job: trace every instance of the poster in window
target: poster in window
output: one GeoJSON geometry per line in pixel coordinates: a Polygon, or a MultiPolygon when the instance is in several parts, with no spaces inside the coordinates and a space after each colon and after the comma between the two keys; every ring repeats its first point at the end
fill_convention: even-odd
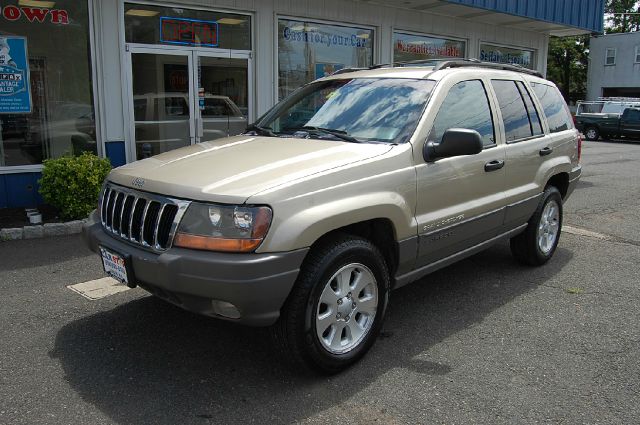
{"type": "Polygon", "coordinates": [[[28,59],[27,52],[27,40],[25,37],[13,36],[0,36],[0,113],[7,114],[21,114],[31,113],[31,100],[28,59]]]}
{"type": "Polygon", "coordinates": [[[514,48],[510,48],[494,45],[482,43],[480,46],[480,60],[489,62],[519,65],[526,68],[533,69],[534,67],[534,53],[533,51],[514,48]]]}
{"type": "Polygon", "coordinates": [[[401,33],[395,31],[393,44],[394,52],[394,62],[407,62],[419,60],[454,59],[465,57],[466,43],[463,41],[401,33]]]}

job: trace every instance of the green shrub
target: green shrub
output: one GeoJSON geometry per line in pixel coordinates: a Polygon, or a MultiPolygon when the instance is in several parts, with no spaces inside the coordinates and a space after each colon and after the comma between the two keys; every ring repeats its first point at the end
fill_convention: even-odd
{"type": "Polygon", "coordinates": [[[96,208],[99,192],[103,182],[111,168],[109,160],[100,158],[93,153],[85,152],[79,156],[67,156],[55,159],[45,160],[43,164],[42,177],[39,181],[41,194],[45,202],[57,208],[62,218],[67,219],[79,219],[86,218],[91,211],[96,208]]]}

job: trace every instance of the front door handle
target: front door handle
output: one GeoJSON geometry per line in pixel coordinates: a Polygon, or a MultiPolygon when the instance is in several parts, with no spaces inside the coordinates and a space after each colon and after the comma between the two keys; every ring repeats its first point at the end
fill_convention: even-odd
{"type": "Polygon", "coordinates": [[[545,147],[539,151],[539,155],[541,156],[545,156],[550,154],[553,152],[553,148],[549,147],[545,147]]]}
{"type": "Polygon", "coordinates": [[[500,169],[504,166],[505,162],[502,160],[494,160],[485,164],[484,168],[486,172],[494,171],[500,169]]]}

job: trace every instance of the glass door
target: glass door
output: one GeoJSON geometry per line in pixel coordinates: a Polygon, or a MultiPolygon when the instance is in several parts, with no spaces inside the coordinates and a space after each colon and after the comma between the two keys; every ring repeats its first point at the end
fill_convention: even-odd
{"type": "Polygon", "coordinates": [[[196,66],[195,80],[198,82],[197,89],[198,98],[195,106],[197,107],[196,142],[204,142],[214,140],[218,138],[236,135],[242,133],[247,127],[250,108],[249,81],[250,59],[246,56],[238,55],[234,57],[228,54],[224,56],[215,55],[208,52],[196,51],[194,55],[194,62],[196,66]]]}
{"type": "Polygon", "coordinates": [[[205,142],[242,133],[246,128],[252,108],[250,56],[248,52],[227,52],[199,50],[192,48],[158,48],[131,46],[129,57],[131,74],[130,79],[131,138],[133,147],[133,157],[136,161],[191,144],[205,142]]]}
{"type": "Polygon", "coordinates": [[[194,94],[193,90],[194,84],[193,78],[192,53],[188,51],[161,49],[135,48],[130,51],[132,107],[132,137],[135,148],[135,160],[142,159],[194,143],[195,139],[195,120],[193,104],[194,94]]]}

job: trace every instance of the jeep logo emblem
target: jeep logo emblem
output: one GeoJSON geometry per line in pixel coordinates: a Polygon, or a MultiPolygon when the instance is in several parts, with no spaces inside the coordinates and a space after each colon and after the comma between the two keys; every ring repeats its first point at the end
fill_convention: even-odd
{"type": "Polygon", "coordinates": [[[141,178],[137,177],[132,180],[132,184],[134,187],[141,188],[145,184],[145,180],[141,178]]]}

